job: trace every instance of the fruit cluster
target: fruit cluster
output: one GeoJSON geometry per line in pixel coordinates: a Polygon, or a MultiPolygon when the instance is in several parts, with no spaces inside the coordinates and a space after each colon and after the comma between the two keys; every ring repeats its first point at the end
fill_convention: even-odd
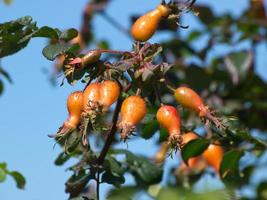
{"type": "MultiPolygon", "coordinates": [[[[163,71],[165,64],[155,65],[151,62],[161,47],[157,44],[152,45],[147,42],[155,33],[162,18],[171,18],[176,15],[173,2],[167,5],[163,1],[162,5],[140,17],[133,25],[131,31],[133,38],[137,41],[135,44],[135,51],[131,52],[125,52],[110,50],[102,50],[98,49],[90,51],[85,55],[68,59],[65,63],[66,67],[65,76],[74,73],[78,70],[85,69],[90,66],[96,66],[97,73],[96,77],[91,77],[86,86],[83,92],[80,91],[70,94],[67,101],[67,107],[69,116],[57,133],[56,137],[64,136],[75,131],[79,133],[84,146],[88,145],[88,133],[92,130],[96,130],[98,120],[105,115],[112,105],[116,102],[120,110],[120,120],[115,122],[116,127],[115,132],[119,129],[121,140],[126,141],[132,134],[138,124],[142,121],[146,114],[147,110],[147,105],[151,103],[145,93],[139,92],[143,89],[142,85],[146,80],[148,71],[151,76],[157,73],[160,78],[160,83],[164,82],[171,91],[173,96],[181,106],[197,113],[200,118],[206,125],[210,122],[218,128],[224,127],[219,120],[196,92],[188,87],[182,86],[175,89],[166,83],[163,71]],[[102,53],[115,53],[121,55],[120,61],[115,63],[105,62],[100,60],[102,53]],[[130,94],[129,87],[126,90],[125,83],[133,87],[130,94]],[[163,68],[162,72],[157,72],[158,68],[163,68]],[[119,72],[118,68],[122,68],[123,65],[123,70],[119,72]],[[111,73],[116,70],[115,76],[111,73]],[[128,78],[124,77],[127,72],[128,78]],[[146,42],[143,44],[139,42],[146,42]]],[[[178,110],[172,105],[167,105],[163,104],[158,94],[158,99],[160,104],[155,117],[160,125],[168,131],[168,140],[163,145],[161,150],[156,156],[156,161],[161,162],[170,148],[176,150],[183,148],[184,145],[193,139],[199,138],[195,133],[188,133],[184,134],[181,129],[181,118],[178,110]]],[[[189,167],[196,165],[199,161],[203,159],[217,171],[219,170],[220,163],[222,159],[223,150],[218,143],[211,144],[201,156],[189,159],[189,167]],[[218,157],[214,160],[214,154],[218,157]]],[[[95,69],[90,72],[95,74],[95,69]]]]}

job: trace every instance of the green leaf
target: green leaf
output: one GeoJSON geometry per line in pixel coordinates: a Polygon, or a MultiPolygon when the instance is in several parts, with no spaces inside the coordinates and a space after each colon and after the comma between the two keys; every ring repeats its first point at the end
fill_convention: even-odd
{"type": "Polygon", "coordinates": [[[114,185],[114,186],[119,187],[125,182],[125,178],[122,176],[117,176],[112,173],[108,171],[104,172],[104,173],[101,178],[101,182],[102,182],[114,185]]]}
{"type": "Polygon", "coordinates": [[[30,37],[29,37],[32,33],[38,29],[35,22],[32,22],[32,18],[30,16],[26,16],[16,20],[0,24],[0,36],[1,34],[0,41],[0,58],[13,54],[19,51],[25,47],[26,47],[30,39],[30,37]],[[20,42],[24,37],[29,38],[21,42],[20,42]]]}
{"type": "Polygon", "coordinates": [[[207,25],[210,25],[216,18],[211,8],[207,6],[205,6],[195,5],[194,8],[196,11],[197,12],[199,13],[198,18],[201,22],[207,25]]]}
{"type": "Polygon", "coordinates": [[[146,158],[141,156],[137,156],[129,151],[125,150],[113,150],[113,153],[118,154],[124,154],[126,157],[126,162],[128,166],[129,172],[134,176],[137,183],[143,185],[147,186],[158,183],[160,182],[162,178],[163,172],[162,168],[161,168],[157,166],[146,158]]]}
{"type": "Polygon", "coordinates": [[[5,181],[6,177],[6,168],[5,167],[1,167],[0,165],[0,183],[5,181]]]}
{"type": "Polygon", "coordinates": [[[196,31],[198,30],[194,31],[190,32],[190,33],[187,38],[188,42],[191,42],[199,38],[202,34],[202,32],[200,31],[196,31]]]}
{"type": "Polygon", "coordinates": [[[239,165],[239,161],[244,154],[244,152],[242,151],[236,150],[232,150],[230,151],[225,153],[222,161],[220,167],[220,173],[221,177],[226,177],[226,176],[229,172],[238,170],[239,165]]]}
{"type": "Polygon", "coordinates": [[[104,167],[108,168],[113,175],[119,176],[123,175],[125,171],[121,165],[121,163],[120,163],[113,157],[109,155],[108,155],[105,160],[105,164],[106,166],[104,167]]]}
{"type": "Polygon", "coordinates": [[[58,33],[56,29],[51,28],[47,26],[43,26],[45,27],[42,27],[35,32],[34,33],[32,37],[43,37],[53,39],[58,39],[59,37],[58,38],[58,33]]]}
{"type": "Polygon", "coordinates": [[[42,54],[43,52],[43,54],[47,59],[52,61],[55,60],[56,57],[68,51],[71,47],[70,45],[62,44],[51,44],[47,46],[43,49],[42,54]]]}
{"type": "Polygon", "coordinates": [[[1,163],[0,164],[0,168],[4,169],[5,171],[7,167],[7,164],[4,162],[3,162],[1,163]]]}
{"type": "Polygon", "coordinates": [[[7,173],[11,176],[12,176],[15,181],[18,188],[20,189],[24,189],[26,182],[26,181],[22,174],[16,171],[12,171],[7,173]]]}
{"type": "Polygon", "coordinates": [[[3,0],[6,5],[10,5],[13,1],[14,0],[3,0]]]}
{"type": "Polygon", "coordinates": [[[257,189],[257,199],[267,199],[267,182],[266,181],[261,183],[260,183],[257,189]]]}
{"type": "Polygon", "coordinates": [[[97,44],[98,48],[103,49],[109,49],[110,47],[109,42],[106,40],[100,40],[102,41],[98,41],[97,44]]]}
{"type": "Polygon", "coordinates": [[[78,146],[81,140],[81,136],[77,131],[73,131],[66,139],[66,141],[64,145],[66,146],[64,146],[65,150],[65,153],[70,154],[74,152],[78,146]]]}
{"type": "Polygon", "coordinates": [[[247,51],[240,51],[242,52],[238,52],[232,53],[225,57],[224,61],[225,63],[226,68],[229,73],[231,77],[231,79],[234,84],[238,84],[241,81],[245,80],[252,66],[253,58],[252,53],[247,51]]]}
{"type": "Polygon", "coordinates": [[[72,28],[70,29],[69,29],[65,31],[63,31],[59,37],[60,39],[65,41],[69,41],[78,36],[78,31],[76,29],[72,28]]]}
{"type": "Polygon", "coordinates": [[[3,82],[0,78],[0,96],[3,92],[4,88],[3,82]]]}
{"type": "Polygon", "coordinates": [[[119,189],[114,189],[108,192],[107,199],[108,200],[132,200],[136,193],[138,192],[138,188],[133,186],[126,186],[128,187],[124,187],[119,189]]]}
{"type": "Polygon", "coordinates": [[[267,147],[267,143],[259,139],[255,138],[247,131],[238,131],[236,134],[236,136],[251,143],[255,144],[255,145],[254,149],[265,150],[267,147]]]}
{"type": "Polygon", "coordinates": [[[1,75],[6,78],[9,82],[10,83],[12,83],[12,79],[11,78],[7,72],[8,71],[5,71],[1,66],[0,69],[0,75],[1,75]]]}
{"type": "Polygon", "coordinates": [[[179,188],[175,188],[167,187],[169,188],[165,188],[161,189],[157,197],[156,196],[156,200],[175,200],[184,199],[179,190],[177,189],[179,188]]]}
{"type": "Polygon", "coordinates": [[[72,175],[68,180],[65,185],[66,185],[66,192],[71,193],[77,189],[75,188],[80,188],[78,187],[82,186],[84,187],[90,179],[94,178],[95,174],[91,174],[85,173],[87,172],[83,169],[81,170],[80,170],[72,175]]]}
{"type": "Polygon", "coordinates": [[[150,122],[145,124],[142,129],[141,134],[142,137],[146,139],[147,139],[151,138],[154,134],[159,128],[159,124],[158,124],[157,120],[154,120],[150,122]]]}
{"type": "Polygon", "coordinates": [[[161,142],[166,141],[169,135],[166,129],[165,128],[161,128],[160,131],[160,135],[159,142],[161,142]]]}
{"type": "Polygon", "coordinates": [[[54,163],[56,164],[54,165],[61,166],[62,165],[71,158],[71,155],[67,154],[64,152],[62,152],[62,154],[61,152],[57,158],[54,163]]]}
{"type": "Polygon", "coordinates": [[[102,176],[101,179],[102,182],[105,182],[109,184],[112,184],[117,187],[121,187],[119,186],[125,182],[125,180],[123,176],[125,171],[125,170],[122,166],[120,162],[118,162],[115,158],[110,155],[107,155],[106,159],[105,157],[104,167],[104,171],[105,171],[102,176]]]}
{"type": "Polygon", "coordinates": [[[29,40],[33,37],[41,37],[48,38],[53,40],[57,40],[58,39],[58,35],[56,31],[55,30],[55,29],[45,26],[44,26],[28,35],[23,38],[18,42],[21,43],[22,43],[29,40]]]}
{"type": "Polygon", "coordinates": [[[203,138],[197,138],[199,139],[192,140],[189,142],[182,148],[181,153],[183,159],[186,164],[188,164],[188,160],[192,157],[195,157],[200,155],[206,150],[209,145],[209,141],[203,138]]]}
{"type": "Polygon", "coordinates": [[[182,190],[177,187],[169,187],[161,189],[157,197],[156,196],[156,200],[166,200],[164,199],[173,200],[214,200],[212,199],[225,200],[229,198],[226,198],[227,194],[226,190],[216,190],[208,192],[209,191],[205,191],[201,193],[195,193],[191,191],[193,190],[182,190]]]}

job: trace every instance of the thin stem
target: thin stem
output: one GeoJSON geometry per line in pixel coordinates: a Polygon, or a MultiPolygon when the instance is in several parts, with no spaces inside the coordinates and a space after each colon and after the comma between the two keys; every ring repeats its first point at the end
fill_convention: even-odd
{"type": "MultiPolygon", "coordinates": [[[[119,99],[115,108],[112,121],[112,126],[109,133],[108,134],[105,144],[97,160],[97,164],[100,165],[102,165],[104,161],[106,155],[109,149],[114,137],[116,132],[117,132],[117,124],[120,111],[122,103],[122,98],[119,98],[119,99]]],[[[131,84],[129,84],[124,90],[124,92],[128,92],[130,89],[131,88],[131,84]]]]}
{"type": "Polygon", "coordinates": [[[162,103],[161,97],[159,93],[159,91],[157,85],[155,85],[154,88],[155,93],[157,98],[158,99],[160,104],[162,103]]]}
{"type": "Polygon", "coordinates": [[[136,92],[136,96],[140,96],[141,92],[141,89],[139,87],[136,92]]]}
{"type": "Polygon", "coordinates": [[[109,53],[118,54],[131,53],[126,51],[112,50],[105,50],[107,49],[103,50],[105,49],[100,49],[98,50],[102,53],[109,53]]]}
{"type": "Polygon", "coordinates": [[[96,181],[97,185],[96,186],[96,190],[97,200],[100,200],[100,180],[99,182],[100,176],[99,170],[97,167],[97,174],[96,181]]]}
{"type": "Polygon", "coordinates": [[[171,86],[166,83],[166,87],[172,92],[174,93],[175,91],[175,89],[171,86]]]}
{"type": "Polygon", "coordinates": [[[112,126],[110,132],[109,131],[108,136],[104,146],[100,154],[100,155],[97,160],[97,164],[100,165],[103,163],[106,155],[112,142],[116,132],[117,132],[117,124],[118,118],[122,103],[122,99],[120,98],[117,103],[116,107],[114,111],[112,122],[112,126]]]}

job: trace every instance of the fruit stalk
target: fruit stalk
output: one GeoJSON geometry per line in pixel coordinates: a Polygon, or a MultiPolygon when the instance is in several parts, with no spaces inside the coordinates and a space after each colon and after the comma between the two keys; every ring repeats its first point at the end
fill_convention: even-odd
{"type": "MultiPolygon", "coordinates": [[[[121,111],[122,101],[123,101],[121,97],[120,97],[117,102],[116,107],[115,107],[113,116],[112,121],[112,126],[108,134],[107,133],[107,138],[103,148],[97,160],[97,164],[100,165],[102,165],[106,156],[107,153],[114,138],[115,134],[117,131],[117,125],[120,109],[121,111]]],[[[129,84],[124,90],[125,93],[129,91],[131,88],[131,84],[129,84]]]]}

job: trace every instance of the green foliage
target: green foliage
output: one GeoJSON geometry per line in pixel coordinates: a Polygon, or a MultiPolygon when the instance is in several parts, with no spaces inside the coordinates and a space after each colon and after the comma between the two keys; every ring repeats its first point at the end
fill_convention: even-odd
{"type": "Polygon", "coordinates": [[[188,164],[188,161],[191,157],[195,157],[201,155],[208,147],[210,143],[209,142],[209,141],[203,138],[198,138],[200,139],[196,139],[192,140],[189,142],[182,148],[181,153],[183,159],[186,164],[188,164]]]}
{"type": "Polygon", "coordinates": [[[221,176],[224,177],[230,172],[234,172],[235,175],[237,171],[238,172],[239,165],[239,161],[244,154],[244,152],[240,151],[233,150],[226,153],[225,154],[223,158],[223,160],[221,164],[220,171],[221,176]]]}
{"type": "MultiPolygon", "coordinates": [[[[0,43],[0,58],[13,54],[17,52],[26,47],[31,38],[37,37],[41,37],[50,39],[53,41],[59,41],[61,40],[66,42],[76,37],[78,34],[77,30],[72,28],[62,32],[60,30],[51,28],[46,26],[39,28],[37,27],[36,22],[33,22],[31,16],[26,16],[16,20],[0,24],[0,34],[1,38],[0,43]]],[[[45,48],[44,54],[48,59],[53,60],[58,55],[67,51],[72,51],[78,47],[74,46],[67,47],[67,45],[61,45],[52,45],[45,48]]]]}
{"type": "Polygon", "coordinates": [[[13,1],[14,0],[3,0],[3,1],[6,5],[10,5],[13,1]]]}
{"type": "Polygon", "coordinates": [[[33,22],[31,17],[30,16],[26,16],[13,21],[8,22],[1,24],[0,25],[0,34],[1,38],[0,43],[0,58],[10,55],[17,52],[27,46],[29,39],[27,39],[23,40],[24,37],[28,38],[28,36],[38,29],[35,22],[33,22]]]}
{"type": "Polygon", "coordinates": [[[151,122],[145,124],[142,129],[141,134],[141,136],[145,139],[150,139],[159,128],[159,125],[157,121],[155,120],[154,120],[150,121],[151,122]]]}
{"type": "Polygon", "coordinates": [[[135,194],[139,191],[137,187],[135,187],[127,186],[129,187],[125,187],[118,189],[111,190],[108,195],[107,200],[130,200],[134,198],[135,194]]]}
{"type": "Polygon", "coordinates": [[[5,181],[7,175],[11,176],[14,180],[16,182],[17,188],[22,189],[24,189],[26,182],[26,181],[22,174],[16,171],[9,171],[7,168],[7,164],[5,163],[0,163],[0,183],[4,181],[5,181]]]}
{"type": "MultiPolygon", "coordinates": [[[[119,120],[109,122],[110,114],[94,113],[95,123],[90,123],[85,135],[81,134],[82,125],[72,132],[55,139],[65,149],[55,160],[55,165],[62,166],[71,158],[78,160],[76,164],[68,168],[73,174],[66,183],[66,190],[72,199],[78,200],[87,199],[79,196],[89,186],[92,179],[100,184],[107,183],[117,187],[109,192],[108,199],[116,199],[120,200],[138,198],[139,194],[146,193],[159,200],[164,199],[225,199],[233,194],[232,190],[239,189],[248,184],[253,172],[258,169],[256,164],[242,168],[240,160],[246,152],[252,153],[260,159],[267,146],[267,139],[259,139],[252,135],[252,131],[267,132],[266,120],[267,114],[267,83],[256,73],[255,64],[257,53],[256,49],[258,44],[266,42],[266,25],[254,13],[259,13],[252,5],[238,17],[233,17],[229,12],[218,15],[209,7],[205,5],[196,5],[194,10],[200,14],[196,16],[202,26],[201,30],[189,27],[189,34],[182,36],[176,34],[160,44],[154,43],[134,44],[133,49],[123,52],[110,51],[108,41],[97,41],[98,47],[107,50],[102,52],[112,54],[103,56],[97,61],[84,66],[80,63],[71,63],[82,58],[87,55],[81,54],[80,43],[74,44],[71,40],[78,35],[78,31],[72,28],[64,31],[46,26],[39,28],[31,17],[27,16],[13,21],[0,24],[0,58],[16,53],[25,47],[32,38],[40,37],[49,39],[49,43],[44,48],[42,53],[48,60],[52,61],[64,54],[61,69],[68,83],[72,85],[79,81],[86,83],[111,79],[118,81],[123,91],[122,98],[138,93],[146,100],[148,111],[146,116],[136,130],[142,138],[147,140],[152,138],[155,133],[159,133],[159,143],[167,140],[169,135],[166,130],[162,128],[156,120],[156,111],[162,103],[177,106],[169,89],[185,84],[198,92],[211,111],[215,110],[225,127],[221,129],[205,124],[205,132],[202,138],[193,140],[184,145],[181,150],[181,156],[186,165],[190,158],[201,155],[212,142],[219,141],[224,149],[225,153],[220,168],[220,177],[225,185],[225,190],[206,192],[196,194],[191,190],[196,182],[209,171],[187,168],[183,171],[175,166],[167,172],[169,176],[163,188],[158,184],[162,181],[163,171],[162,166],[157,164],[145,157],[126,150],[113,149],[110,145],[116,145],[120,141],[113,135],[120,130],[115,126],[119,120]],[[97,137],[95,147],[85,146],[81,143],[82,138],[86,140],[97,137]],[[229,53],[221,55],[213,54],[215,48],[225,45],[229,53]],[[135,180],[135,184],[131,186],[125,186],[125,174],[133,176],[135,180]],[[207,37],[204,46],[198,49],[195,44],[201,43],[202,37],[207,37]],[[244,48],[232,48],[248,41],[251,46],[244,48]],[[156,189],[151,193],[153,185],[156,189]]],[[[183,110],[182,115],[182,132],[193,131],[197,128],[203,128],[204,124],[191,111],[183,110]]],[[[5,163],[0,163],[0,183],[5,180],[7,175],[12,176],[17,184],[18,188],[23,188],[26,180],[16,171],[7,171],[5,163]]],[[[176,32],[180,31],[178,24],[173,20],[163,20],[159,26],[159,30],[176,32]]],[[[266,183],[262,182],[257,188],[257,199],[266,199],[266,183]]],[[[0,67],[0,76],[11,82],[11,78],[4,69],[0,67]]],[[[3,82],[0,78],[0,95],[3,90],[3,82]]],[[[117,118],[119,113],[115,109],[113,120],[117,118]]],[[[107,1],[95,1],[96,5],[107,1]]],[[[118,100],[117,107],[122,104],[118,100]]],[[[176,7],[176,11],[183,12],[176,7]]]]}
{"type": "Polygon", "coordinates": [[[168,187],[170,188],[165,188],[161,189],[156,199],[157,200],[162,200],[166,199],[173,200],[178,200],[182,199],[189,200],[207,200],[212,199],[227,200],[227,192],[222,190],[222,191],[220,190],[211,192],[199,193],[194,193],[187,191],[180,190],[176,188],[174,188],[168,187]]]}
{"type": "Polygon", "coordinates": [[[127,168],[130,173],[134,176],[136,181],[139,185],[146,186],[154,184],[160,182],[163,174],[163,170],[154,164],[149,161],[148,159],[140,156],[136,156],[136,155],[128,151],[124,150],[115,150],[114,152],[117,154],[124,154],[126,157],[127,168]]]}

